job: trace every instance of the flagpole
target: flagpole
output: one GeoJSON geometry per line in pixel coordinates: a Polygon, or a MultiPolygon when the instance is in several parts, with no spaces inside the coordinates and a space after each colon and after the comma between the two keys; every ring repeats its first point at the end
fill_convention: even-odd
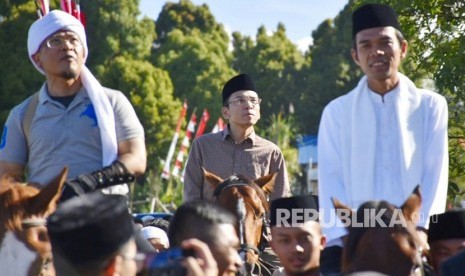
{"type": "Polygon", "coordinates": [[[174,176],[180,177],[182,182],[183,181],[182,177],[182,173],[180,176],[181,169],[184,162],[184,157],[187,153],[187,151],[190,145],[190,141],[194,134],[195,130],[196,123],[197,123],[196,109],[195,107],[191,115],[188,125],[186,129],[185,136],[182,143],[181,142],[181,147],[178,154],[176,159],[175,166],[173,169],[172,174],[174,176]]]}
{"type": "Polygon", "coordinates": [[[207,123],[210,117],[210,116],[207,109],[205,108],[203,111],[201,120],[197,129],[197,131],[195,135],[195,139],[203,134],[207,123]]]}
{"type": "Polygon", "coordinates": [[[161,177],[165,179],[169,179],[170,177],[170,165],[175,149],[179,136],[180,129],[183,121],[186,115],[188,105],[187,104],[187,100],[184,100],[183,106],[181,110],[180,116],[178,120],[175,133],[172,140],[164,166],[163,171],[161,177]]]}

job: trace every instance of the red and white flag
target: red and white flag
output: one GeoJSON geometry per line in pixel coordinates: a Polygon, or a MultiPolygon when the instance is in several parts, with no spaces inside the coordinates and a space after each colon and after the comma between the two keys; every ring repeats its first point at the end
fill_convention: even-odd
{"type": "Polygon", "coordinates": [[[188,105],[186,99],[183,104],[183,106],[181,110],[180,116],[178,120],[175,133],[172,140],[164,166],[163,171],[161,176],[165,179],[169,179],[170,177],[170,165],[175,149],[179,136],[180,129],[186,115],[188,105]]]}
{"type": "Polygon", "coordinates": [[[206,124],[208,121],[210,117],[209,113],[208,113],[207,109],[204,109],[201,120],[200,121],[195,137],[195,138],[202,135],[203,134],[205,130],[206,124]]]}
{"type": "Polygon", "coordinates": [[[219,117],[217,121],[217,122],[213,128],[211,132],[214,133],[218,132],[223,130],[225,126],[225,124],[221,117],[219,117]]]}
{"type": "Polygon", "coordinates": [[[182,169],[182,167],[184,163],[184,157],[187,155],[188,149],[190,145],[190,141],[192,138],[195,132],[195,127],[197,123],[197,117],[195,113],[195,108],[192,114],[186,130],[185,136],[182,142],[181,147],[178,154],[176,159],[174,169],[173,167],[172,175],[175,176],[180,177],[180,173],[182,169]]]}
{"type": "Polygon", "coordinates": [[[60,0],[60,6],[62,10],[72,15],[80,21],[85,26],[86,26],[85,17],[83,13],[81,12],[80,7],[79,0],[60,0]]]}
{"type": "Polygon", "coordinates": [[[40,18],[44,16],[49,13],[50,8],[49,7],[50,5],[49,0],[35,0],[35,2],[37,9],[38,14],[40,18]]]}

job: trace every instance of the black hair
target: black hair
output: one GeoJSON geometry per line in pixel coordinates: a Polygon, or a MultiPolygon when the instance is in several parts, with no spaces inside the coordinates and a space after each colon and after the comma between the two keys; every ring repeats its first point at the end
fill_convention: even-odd
{"type": "Polygon", "coordinates": [[[236,218],[232,213],[221,207],[212,203],[204,201],[190,201],[180,206],[176,211],[174,215],[171,219],[168,231],[168,237],[170,242],[170,246],[180,246],[183,240],[191,238],[196,238],[210,245],[215,242],[218,237],[216,231],[219,224],[231,224],[235,227],[237,220],[236,218]]]}

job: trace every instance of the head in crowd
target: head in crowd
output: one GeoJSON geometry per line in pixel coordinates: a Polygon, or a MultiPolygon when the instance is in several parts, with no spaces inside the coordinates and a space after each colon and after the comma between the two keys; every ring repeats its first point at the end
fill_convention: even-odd
{"type": "Polygon", "coordinates": [[[163,230],[167,233],[168,232],[169,224],[169,218],[168,220],[164,218],[157,218],[145,224],[145,226],[152,226],[157,227],[163,230]]]}
{"type": "Polygon", "coordinates": [[[316,197],[309,195],[305,196],[296,196],[276,199],[271,202],[270,210],[271,232],[272,239],[270,245],[279,258],[286,274],[287,275],[319,275],[320,255],[326,244],[326,239],[322,232],[318,219],[318,207],[316,197]]]}
{"type": "Polygon", "coordinates": [[[171,247],[179,247],[184,240],[195,238],[206,243],[210,249],[218,265],[219,275],[234,275],[240,270],[242,263],[241,259],[237,252],[239,241],[235,228],[237,221],[235,216],[226,210],[212,203],[204,201],[191,201],[183,204],[177,209],[170,222],[168,234],[171,247]]]}
{"type": "Polygon", "coordinates": [[[141,229],[141,233],[144,238],[145,239],[149,241],[149,242],[155,250],[157,252],[159,252],[165,250],[169,248],[169,243],[167,233],[162,229],[158,227],[152,226],[146,226],[141,229]]]}
{"type": "Polygon", "coordinates": [[[460,251],[465,250],[465,209],[453,209],[447,211],[444,213],[431,216],[428,233],[428,242],[430,246],[430,252],[431,264],[437,273],[439,272],[439,268],[442,262],[448,258],[455,255],[460,251]]]}
{"type": "Polygon", "coordinates": [[[401,32],[401,29],[395,12],[389,5],[381,4],[368,4],[358,8],[353,14],[352,18],[353,28],[352,32],[353,42],[352,57],[355,62],[367,76],[369,80],[376,80],[380,81],[389,78],[394,77],[397,72],[401,61],[406,57],[408,45],[401,32]]]}
{"type": "Polygon", "coordinates": [[[111,275],[117,274],[124,275],[135,275],[137,271],[136,257],[137,250],[135,238],[135,230],[132,217],[129,213],[125,195],[107,195],[100,192],[93,192],[80,197],[73,198],[59,205],[57,209],[47,220],[47,228],[51,243],[57,275],[111,275]]]}
{"type": "Polygon", "coordinates": [[[255,86],[250,76],[246,74],[240,74],[227,81],[222,90],[222,98],[223,104],[222,113],[224,118],[229,120],[230,123],[241,125],[254,125],[260,118],[260,104],[261,100],[255,88],[255,86]],[[244,116],[244,110],[248,110],[251,116],[244,116]]]}

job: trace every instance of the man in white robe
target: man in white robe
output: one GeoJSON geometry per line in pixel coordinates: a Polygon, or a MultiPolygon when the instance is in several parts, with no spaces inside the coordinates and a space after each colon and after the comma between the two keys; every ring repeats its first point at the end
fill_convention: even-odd
{"type": "Polygon", "coordinates": [[[342,238],[346,233],[345,228],[335,214],[331,198],[336,198],[355,209],[364,202],[370,200],[386,200],[398,206],[404,202],[416,185],[420,185],[422,196],[422,208],[418,223],[419,229],[424,229],[427,225],[429,216],[445,211],[448,180],[448,151],[447,128],[448,114],[447,103],[444,97],[434,92],[418,88],[405,76],[398,71],[401,62],[407,54],[408,43],[402,36],[396,13],[390,6],[378,4],[368,4],[357,9],[353,15],[353,39],[352,58],[365,74],[355,89],[329,103],[323,111],[318,137],[319,175],[319,196],[323,230],[328,239],[327,248],[323,253],[321,269],[323,273],[338,272],[343,243],[342,238]]]}

